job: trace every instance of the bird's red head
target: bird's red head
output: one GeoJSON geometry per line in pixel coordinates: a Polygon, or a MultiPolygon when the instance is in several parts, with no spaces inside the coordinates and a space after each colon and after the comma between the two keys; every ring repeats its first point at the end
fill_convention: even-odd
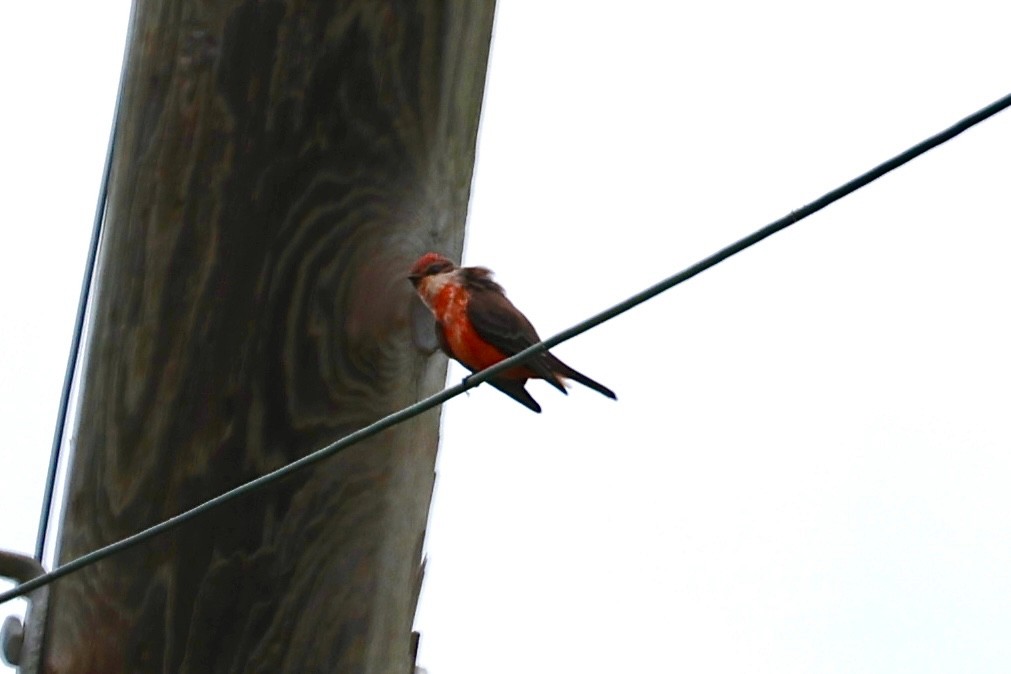
{"type": "Polygon", "coordinates": [[[429,252],[420,257],[412,267],[408,277],[416,287],[420,280],[424,277],[449,271],[455,268],[454,263],[441,255],[433,252],[429,252]]]}

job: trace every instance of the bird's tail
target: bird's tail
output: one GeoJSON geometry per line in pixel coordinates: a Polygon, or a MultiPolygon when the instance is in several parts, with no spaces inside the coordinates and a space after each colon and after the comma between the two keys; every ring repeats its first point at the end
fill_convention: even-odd
{"type": "Polygon", "coordinates": [[[537,413],[541,413],[541,407],[525,388],[524,381],[495,379],[489,379],[487,383],[508,395],[518,402],[537,413]]]}
{"type": "Polygon", "coordinates": [[[569,366],[550,353],[546,355],[552,360],[551,369],[557,374],[564,378],[568,378],[596,391],[601,394],[609,398],[616,400],[617,396],[612,390],[569,366]]]}

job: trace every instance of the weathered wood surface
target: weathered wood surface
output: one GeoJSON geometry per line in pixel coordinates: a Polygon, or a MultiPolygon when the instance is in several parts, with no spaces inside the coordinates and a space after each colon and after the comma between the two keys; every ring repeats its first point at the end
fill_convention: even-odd
{"type": "MultiPolygon", "coordinates": [[[[425,353],[410,320],[414,299],[405,273],[415,256],[429,249],[460,254],[493,12],[493,0],[424,0],[337,2],[330,0],[137,0],[107,217],[59,559],[65,561],[133,532],[296,458],[437,389],[444,382],[445,359],[425,353]]],[[[57,582],[51,598],[43,670],[62,673],[173,672],[410,672],[412,623],[420,575],[420,554],[434,474],[439,415],[437,410],[140,547],[57,582]]]]}

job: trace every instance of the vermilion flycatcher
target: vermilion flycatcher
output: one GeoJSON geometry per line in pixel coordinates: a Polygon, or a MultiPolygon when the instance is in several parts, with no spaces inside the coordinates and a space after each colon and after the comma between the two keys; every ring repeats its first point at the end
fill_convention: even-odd
{"type": "MultiPolygon", "coordinates": [[[[413,265],[409,277],[421,298],[435,316],[438,341],[443,350],[473,372],[480,371],[541,341],[532,324],[506,297],[503,288],[493,280],[491,271],[482,267],[456,267],[453,262],[435,253],[427,253],[413,265]]],[[[613,391],[570,367],[547,351],[529,358],[524,364],[510,369],[488,380],[490,384],[537,413],[542,409],[525,388],[526,380],[533,378],[543,379],[566,394],[565,379],[572,379],[612,399],[617,399],[613,391]]]]}

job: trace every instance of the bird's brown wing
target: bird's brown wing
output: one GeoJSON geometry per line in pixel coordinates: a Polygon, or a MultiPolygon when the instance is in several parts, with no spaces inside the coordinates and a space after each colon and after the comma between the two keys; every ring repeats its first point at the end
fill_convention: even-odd
{"type": "MultiPolygon", "coordinates": [[[[467,315],[474,329],[481,338],[501,351],[509,357],[541,341],[535,329],[529,321],[508,299],[498,288],[472,287],[467,309],[467,315]]],[[[543,353],[531,357],[523,365],[565,393],[566,389],[551,370],[550,362],[543,353]]]]}

